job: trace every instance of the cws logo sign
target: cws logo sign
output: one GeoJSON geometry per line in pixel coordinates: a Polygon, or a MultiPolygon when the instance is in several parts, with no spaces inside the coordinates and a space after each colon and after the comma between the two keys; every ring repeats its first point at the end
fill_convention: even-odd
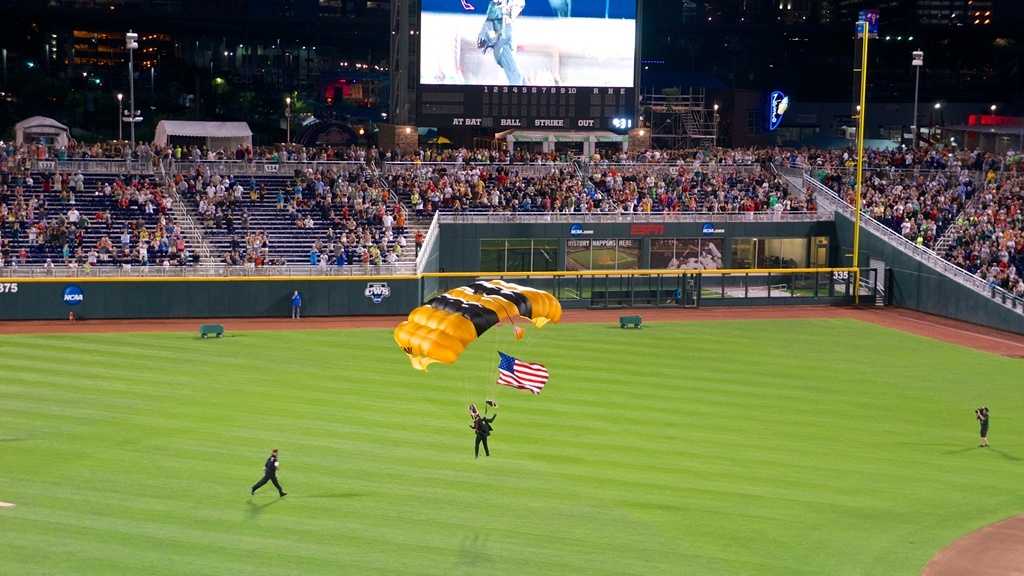
{"type": "Polygon", "coordinates": [[[379,304],[391,296],[391,289],[386,282],[369,282],[364,291],[364,296],[371,300],[375,304],[379,304]]]}
{"type": "Polygon", "coordinates": [[[75,306],[81,304],[84,300],[84,293],[80,287],[76,285],[69,285],[65,287],[63,294],[63,302],[70,306],[75,306]]]}

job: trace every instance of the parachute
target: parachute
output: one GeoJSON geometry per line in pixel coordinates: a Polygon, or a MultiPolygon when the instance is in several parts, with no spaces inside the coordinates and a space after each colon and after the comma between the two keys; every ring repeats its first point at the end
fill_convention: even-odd
{"type": "MultiPolygon", "coordinates": [[[[498,280],[478,282],[455,288],[412,310],[406,319],[394,329],[394,341],[408,355],[414,369],[425,370],[432,362],[454,363],[469,344],[493,326],[504,321],[514,323],[517,318],[526,318],[539,328],[550,322],[559,322],[562,312],[560,302],[547,292],[498,280]]],[[[522,329],[516,325],[516,339],[522,339],[522,329]]]]}

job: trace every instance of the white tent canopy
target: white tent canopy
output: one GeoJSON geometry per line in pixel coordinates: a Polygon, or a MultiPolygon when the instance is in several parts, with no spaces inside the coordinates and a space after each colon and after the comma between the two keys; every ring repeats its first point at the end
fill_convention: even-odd
{"type": "Polygon", "coordinates": [[[15,124],[16,145],[41,143],[51,146],[66,147],[69,141],[70,132],[68,127],[51,118],[39,116],[33,116],[15,124]]]}
{"type": "Polygon", "coordinates": [[[243,122],[215,122],[193,121],[163,120],[158,123],[156,129],[154,143],[161,146],[165,146],[182,140],[194,142],[198,139],[203,140],[208,148],[229,150],[238,146],[252,146],[252,133],[247,123],[243,122]]]}

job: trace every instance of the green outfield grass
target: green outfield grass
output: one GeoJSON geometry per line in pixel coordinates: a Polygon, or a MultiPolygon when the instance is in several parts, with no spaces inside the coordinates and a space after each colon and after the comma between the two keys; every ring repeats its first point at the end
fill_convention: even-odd
{"type": "Polygon", "coordinates": [[[188,333],[0,337],[0,499],[18,507],[0,511],[0,574],[261,575],[265,574],[714,575],[915,575],[936,550],[963,533],[1024,510],[1024,397],[1021,393],[1021,363],[849,320],[645,323],[642,330],[623,331],[607,325],[561,325],[533,331],[519,344],[507,328],[491,331],[454,366],[434,366],[428,374],[413,372],[386,330],[231,332],[224,339],[203,341],[188,333]],[[549,366],[554,378],[538,398],[493,386],[497,348],[549,366]],[[465,405],[489,395],[501,402],[490,458],[474,461],[465,405]],[[280,447],[285,498],[278,499],[271,486],[250,499],[248,491],[271,447],[280,447]],[[992,406],[992,449],[977,449],[973,407],[992,406]]]}

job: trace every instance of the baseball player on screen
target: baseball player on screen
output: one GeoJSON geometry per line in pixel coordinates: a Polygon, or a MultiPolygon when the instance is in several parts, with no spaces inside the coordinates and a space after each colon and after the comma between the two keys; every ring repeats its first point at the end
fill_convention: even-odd
{"type": "Polygon", "coordinates": [[[490,0],[487,7],[485,21],[478,36],[477,45],[485,54],[489,48],[493,52],[495,61],[504,71],[510,85],[523,85],[523,78],[515,58],[515,49],[512,43],[512,23],[521,13],[525,6],[525,0],[490,0]]]}

